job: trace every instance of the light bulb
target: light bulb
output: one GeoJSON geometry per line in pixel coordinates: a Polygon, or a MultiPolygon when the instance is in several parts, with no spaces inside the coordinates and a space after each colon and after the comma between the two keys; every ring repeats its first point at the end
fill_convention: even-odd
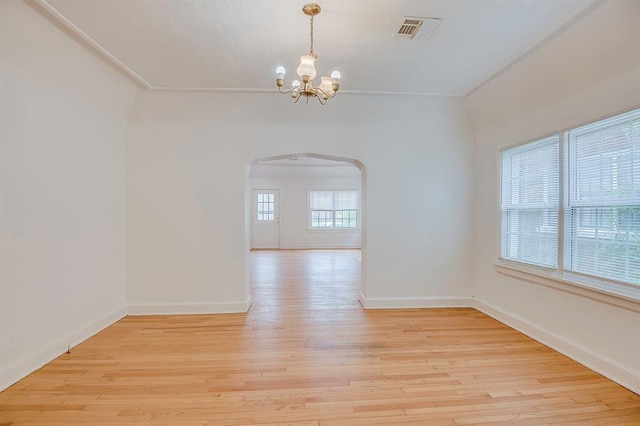
{"type": "Polygon", "coordinates": [[[291,95],[293,99],[297,99],[300,95],[300,89],[301,85],[300,81],[296,80],[295,79],[292,83],[292,88],[291,95]]]}
{"type": "Polygon", "coordinates": [[[331,74],[331,78],[334,83],[338,83],[340,81],[341,77],[341,75],[339,71],[333,71],[331,74]]]}
{"type": "Polygon", "coordinates": [[[286,72],[285,68],[282,66],[278,66],[276,69],[277,79],[283,79],[286,72]]]}

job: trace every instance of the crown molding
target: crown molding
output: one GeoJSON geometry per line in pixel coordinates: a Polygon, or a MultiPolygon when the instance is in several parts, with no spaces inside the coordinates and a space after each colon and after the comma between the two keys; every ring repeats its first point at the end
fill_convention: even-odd
{"type": "Polygon", "coordinates": [[[32,0],[39,6],[56,19],[68,29],[83,42],[86,43],[123,71],[128,77],[146,89],[153,89],[152,85],[128,66],[119,60],[106,49],[98,43],[69,20],[50,4],[45,0],[32,0]]]}

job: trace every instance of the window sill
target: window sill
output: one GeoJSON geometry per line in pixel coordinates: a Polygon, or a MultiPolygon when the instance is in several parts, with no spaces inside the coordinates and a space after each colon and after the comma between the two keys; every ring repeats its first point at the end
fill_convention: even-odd
{"type": "Polygon", "coordinates": [[[495,266],[497,273],[564,291],[634,311],[640,312],[640,288],[630,285],[588,277],[567,272],[561,272],[553,270],[548,270],[505,260],[499,259],[495,266]]]}

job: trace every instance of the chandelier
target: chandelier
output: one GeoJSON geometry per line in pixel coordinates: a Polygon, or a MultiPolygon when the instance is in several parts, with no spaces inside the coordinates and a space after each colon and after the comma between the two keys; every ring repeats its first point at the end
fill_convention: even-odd
{"type": "Polygon", "coordinates": [[[313,49],[313,26],[314,16],[319,14],[321,10],[320,5],[313,3],[308,3],[301,10],[310,17],[310,52],[300,57],[300,63],[296,70],[298,76],[302,79],[302,83],[298,80],[293,80],[291,88],[284,90],[283,87],[286,70],[283,66],[276,67],[276,83],[280,93],[285,94],[291,94],[293,101],[297,103],[302,96],[306,97],[308,103],[309,98],[316,97],[323,106],[329,98],[333,98],[337,93],[341,76],[338,71],[333,71],[330,77],[321,77],[320,85],[316,87],[313,86],[313,80],[316,76],[315,61],[318,58],[313,49]]]}

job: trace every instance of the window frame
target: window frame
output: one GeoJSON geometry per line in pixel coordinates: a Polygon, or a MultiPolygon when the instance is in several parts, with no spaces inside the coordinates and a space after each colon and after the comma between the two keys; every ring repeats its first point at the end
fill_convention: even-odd
{"type": "Polygon", "coordinates": [[[360,229],[361,211],[360,190],[356,189],[308,189],[307,194],[307,229],[310,231],[337,232],[341,232],[356,231],[360,229]],[[312,210],[311,205],[313,192],[332,192],[333,194],[334,201],[332,210],[326,210],[320,209],[312,210]],[[335,209],[336,194],[340,192],[356,192],[358,201],[357,208],[355,209],[335,209]],[[336,217],[336,212],[356,212],[356,227],[335,227],[336,217]],[[313,221],[312,216],[314,211],[327,212],[331,212],[331,219],[334,226],[318,227],[312,227],[313,221]]]}
{"type": "Polygon", "coordinates": [[[501,274],[562,290],[640,312],[640,284],[577,272],[566,269],[566,262],[567,250],[571,250],[570,225],[568,215],[570,208],[568,202],[569,180],[567,176],[569,164],[568,160],[569,142],[568,134],[570,130],[575,129],[636,111],[640,114],[640,107],[631,109],[590,121],[580,125],[573,126],[533,139],[520,143],[499,148],[497,152],[498,173],[497,180],[497,259],[495,265],[496,271],[501,274]],[[503,153],[508,150],[525,146],[558,134],[559,142],[559,153],[558,188],[559,192],[558,215],[558,257],[556,267],[552,268],[540,266],[502,257],[504,230],[502,205],[503,183],[503,153]]]}

